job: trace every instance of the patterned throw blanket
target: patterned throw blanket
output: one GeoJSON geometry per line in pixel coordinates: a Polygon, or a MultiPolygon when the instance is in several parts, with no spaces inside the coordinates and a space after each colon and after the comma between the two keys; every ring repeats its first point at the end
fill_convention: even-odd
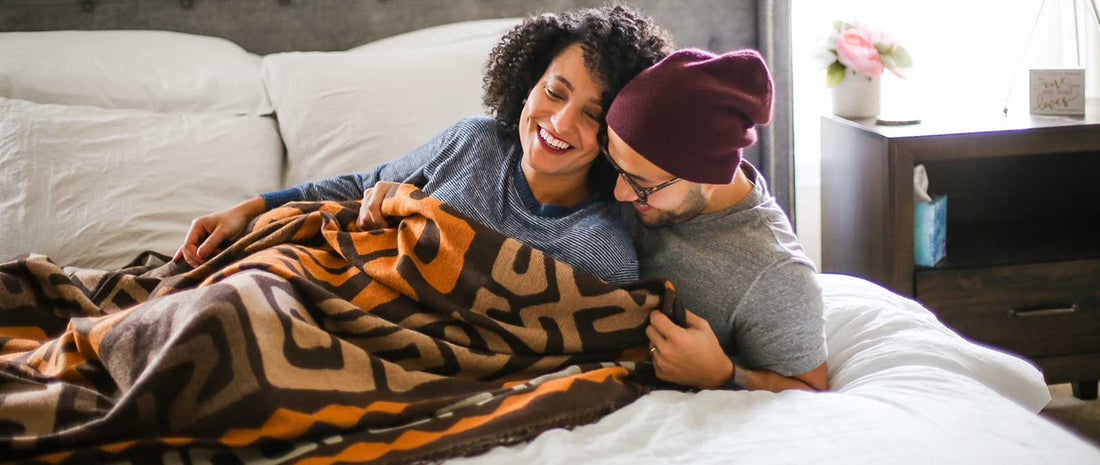
{"type": "Polygon", "coordinates": [[[614,287],[458,215],[453,209],[409,186],[404,186],[382,204],[384,215],[401,218],[397,227],[363,232],[355,226],[359,202],[298,203],[270,211],[256,220],[247,234],[205,265],[188,271],[171,262],[158,266],[149,254],[134,266],[111,272],[62,268],[40,255],[25,255],[0,263],[0,459],[51,463],[411,463],[477,453],[494,446],[525,440],[549,428],[568,427],[592,421],[628,403],[658,385],[649,362],[644,330],[649,312],[656,308],[683,322],[671,287],[660,281],[614,287]]]}

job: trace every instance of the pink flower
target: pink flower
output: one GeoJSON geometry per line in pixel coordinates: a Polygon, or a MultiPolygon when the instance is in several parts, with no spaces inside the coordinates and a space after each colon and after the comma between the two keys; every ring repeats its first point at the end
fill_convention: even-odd
{"type": "Polygon", "coordinates": [[[858,26],[843,30],[838,36],[836,45],[838,61],[846,67],[854,70],[859,74],[873,77],[883,74],[884,65],[875,46],[875,37],[870,31],[858,26]]]}

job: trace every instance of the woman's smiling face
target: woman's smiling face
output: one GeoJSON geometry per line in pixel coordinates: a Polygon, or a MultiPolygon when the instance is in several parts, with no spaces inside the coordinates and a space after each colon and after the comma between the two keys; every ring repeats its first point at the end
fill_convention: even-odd
{"type": "Polygon", "coordinates": [[[572,44],[564,49],[549,65],[543,75],[530,91],[520,115],[519,135],[523,152],[523,164],[540,175],[555,176],[585,176],[599,151],[598,135],[604,110],[601,105],[603,86],[595,81],[585,64],[583,49],[579,44],[572,44]]]}

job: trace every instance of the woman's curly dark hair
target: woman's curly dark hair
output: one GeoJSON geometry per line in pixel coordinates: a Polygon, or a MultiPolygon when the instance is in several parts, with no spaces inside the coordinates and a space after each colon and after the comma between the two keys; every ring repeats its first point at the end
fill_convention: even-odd
{"type": "MultiPolygon", "coordinates": [[[[653,19],[630,7],[611,3],[604,7],[575,10],[562,13],[545,13],[528,17],[504,36],[491,52],[485,69],[483,103],[495,119],[509,130],[517,132],[520,115],[528,95],[555,57],[571,44],[579,43],[583,49],[586,66],[597,82],[605,87],[600,102],[605,113],[620,89],[632,78],[671,53],[673,45],[670,34],[653,19]]],[[[614,187],[615,173],[602,157],[598,157],[589,173],[590,186],[601,193],[609,194],[614,187]]],[[[606,146],[606,124],[601,115],[599,139],[600,146],[606,146]]]]}

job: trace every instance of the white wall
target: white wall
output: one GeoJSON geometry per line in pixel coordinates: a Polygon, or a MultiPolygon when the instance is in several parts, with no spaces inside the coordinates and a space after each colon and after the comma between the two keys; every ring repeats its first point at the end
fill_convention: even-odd
{"type": "Polygon", "coordinates": [[[1011,112],[1027,112],[1028,83],[1027,67],[1077,66],[1073,21],[1073,2],[1077,1],[1084,59],[1087,64],[1087,92],[1090,97],[1100,96],[1100,38],[1095,19],[1082,0],[1048,0],[1026,55],[1023,50],[1043,0],[792,0],[792,20],[796,193],[796,227],[800,238],[811,258],[820,266],[820,176],[844,176],[844,173],[820,173],[820,115],[830,112],[830,95],[825,86],[823,51],[834,20],[860,22],[893,35],[913,56],[914,64],[908,80],[897,79],[887,72],[883,80],[883,113],[931,118],[937,113],[950,110],[999,114],[1011,86],[1012,92],[1011,112]]]}

